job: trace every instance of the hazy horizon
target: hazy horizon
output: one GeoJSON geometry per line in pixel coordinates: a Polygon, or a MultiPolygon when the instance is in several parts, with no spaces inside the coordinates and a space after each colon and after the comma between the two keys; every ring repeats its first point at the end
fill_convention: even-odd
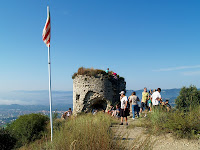
{"type": "MultiPolygon", "coordinates": [[[[0,105],[10,105],[14,104],[25,105],[49,105],[49,91],[47,90],[28,91],[25,90],[18,90],[20,91],[1,92],[0,93],[0,105]]],[[[73,91],[52,91],[52,99],[53,105],[68,104],[72,104],[73,102],[73,91]]],[[[172,91],[172,92],[176,91],[176,93],[175,95],[178,96],[177,90],[178,91],[180,91],[180,88],[174,88],[172,89],[162,89],[161,95],[165,98],[174,97],[174,94],[175,93],[168,93],[168,95],[166,95],[165,91],[172,91]]],[[[134,91],[138,91],[136,93],[140,98],[141,96],[141,92],[144,90],[142,89],[138,90],[134,90],[134,91]]],[[[127,88],[127,96],[129,96],[133,90],[129,90],[127,88]]]]}

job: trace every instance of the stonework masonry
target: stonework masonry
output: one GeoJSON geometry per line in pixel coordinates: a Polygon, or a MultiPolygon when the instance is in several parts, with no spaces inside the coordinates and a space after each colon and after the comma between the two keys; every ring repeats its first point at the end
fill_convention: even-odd
{"type": "Polygon", "coordinates": [[[82,112],[90,112],[94,109],[101,109],[107,111],[111,104],[115,104],[119,102],[120,102],[120,94],[119,96],[120,91],[125,91],[126,89],[126,82],[123,80],[119,79],[115,79],[106,75],[98,74],[97,76],[77,75],[73,80],[73,113],[76,114],[82,112]]]}

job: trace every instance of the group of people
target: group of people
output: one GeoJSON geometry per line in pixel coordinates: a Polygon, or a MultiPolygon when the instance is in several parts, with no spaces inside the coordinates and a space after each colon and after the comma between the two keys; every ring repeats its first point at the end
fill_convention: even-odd
{"type": "MultiPolygon", "coordinates": [[[[113,72],[110,73],[112,73],[112,77],[117,80],[118,80],[117,73],[113,72]]],[[[109,74],[110,70],[109,72],[109,68],[107,68],[105,72],[108,74],[109,74]]]]}
{"type": "MultiPolygon", "coordinates": [[[[142,97],[141,101],[140,100],[138,96],[136,96],[136,92],[132,92],[131,96],[128,97],[126,96],[124,91],[122,91],[118,94],[120,94],[120,100],[121,104],[118,104],[114,107],[112,104],[111,107],[108,111],[108,115],[109,113],[110,115],[118,118],[119,120],[121,117],[121,121],[120,125],[123,125],[123,120],[125,119],[126,126],[127,124],[128,126],[127,118],[130,114],[131,111],[132,113],[132,119],[135,120],[135,118],[136,114],[138,118],[142,116],[146,117],[148,111],[150,112],[154,109],[156,109],[161,108],[167,110],[165,111],[170,111],[171,107],[169,103],[169,100],[163,101],[160,92],[161,94],[161,88],[155,89],[152,91],[147,91],[147,88],[145,87],[143,92],[142,93],[142,97]],[[140,101],[141,103],[140,107],[139,108],[139,103],[140,101]],[[144,112],[144,116],[143,114],[144,112]]],[[[68,118],[72,115],[72,111],[70,107],[69,110],[62,114],[61,118],[66,120],[68,118]]],[[[99,111],[97,109],[93,109],[92,113],[95,114],[99,111]]]]}
{"type": "Polygon", "coordinates": [[[108,114],[109,114],[114,117],[117,117],[119,120],[120,116],[120,109],[121,109],[119,104],[118,103],[115,107],[117,108],[115,109],[113,105],[110,106],[112,107],[108,110],[108,114]]]}
{"type": "Polygon", "coordinates": [[[123,121],[125,118],[125,122],[127,126],[128,125],[127,118],[130,114],[131,111],[132,113],[132,119],[135,120],[135,116],[136,114],[138,118],[141,117],[143,112],[144,112],[144,117],[146,117],[148,111],[151,112],[153,108],[154,109],[160,108],[160,107],[166,110],[166,111],[170,111],[171,107],[169,103],[169,100],[163,101],[160,93],[161,91],[160,87],[156,90],[155,88],[152,92],[151,89],[148,93],[147,88],[144,88],[144,90],[142,93],[142,97],[141,101],[140,100],[138,96],[136,96],[136,92],[132,92],[131,96],[128,97],[126,96],[124,91],[122,91],[118,94],[122,95],[120,97],[121,104],[120,108],[119,105],[116,105],[116,109],[114,109],[114,106],[111,106],[111,109],[107,112],[113,116],[120,117],[121,117],[121,121],[120,125],[123,125],[123,121]],[[139,106],[138,102],[141,102],[141,103],[140,108],[139,106]]]}

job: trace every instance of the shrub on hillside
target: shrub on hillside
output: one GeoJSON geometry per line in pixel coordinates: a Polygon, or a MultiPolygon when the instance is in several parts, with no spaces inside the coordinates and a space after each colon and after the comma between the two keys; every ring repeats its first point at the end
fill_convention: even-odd
{"type": "Polygon", "coordinates": [[[21,116],[16,120],[9,125],[6,129],[6,130],[10,132],[11,135],[17,139],[16,147],[19,147],[23,145],[33,141],[40,138],[42,134],[46,129],[46,125],[48,120],[48,117],[41,114],[28,114],[30,115],[25,115],[21,116]]]}
{"type": "Polygon", "coordinates": [[[185,87],[182,88],[179,95],[175,101],[176,105],[177,108],[179,109],[190,110],[188,109],[193,108],[199,105],[200,103],[200,91],[198,91],[196,87],[191,85],[189,88],[185,87]]]}
{"type": "Polygon", "coordinates": [[[200,121],[200,105],[199,107],[193,108],[186,112],[183,110],[175,110],[170,112],[166,112],[160,109],[158,109],[149,114],[148,121],[146,121],[146,125],[148,128],[150,132],[157,133],[161,133],[170,132],[177,136],[178,137],[191,139],[189,138],[198,138],[200,133],[200,125],[199,127],[200,121]]]}
{"type": "Polygon", "coordinates": [[[0,129],[0,150],[10,150],[14,148],[16,141],[16,139],[15,138],[11,136],[9,132],[1,128],[0,129]]]}

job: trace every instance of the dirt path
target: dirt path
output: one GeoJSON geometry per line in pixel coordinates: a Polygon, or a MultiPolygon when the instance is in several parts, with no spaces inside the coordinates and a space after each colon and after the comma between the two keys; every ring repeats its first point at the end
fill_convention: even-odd
{"type": "Polygon", "coordinates": [[[127,150],[136,149],[142,149],[165,150],[200,150],[200,140],[190,140],[184,139],[178,140],[174,138],[173,137],[171,134],[168,134],[160,136],[151,136],[146,133],[146,129],[142,127],[135,127],[133,126],[139,122],[137,119],[133,121],[131,118],[128,118],[128,122],[129,124],[128,126],[124,125],[115,125],[111,127],[115,134],[115,138],[118,139],[122,140],[123,144],[124,143],[127,150]]]}

